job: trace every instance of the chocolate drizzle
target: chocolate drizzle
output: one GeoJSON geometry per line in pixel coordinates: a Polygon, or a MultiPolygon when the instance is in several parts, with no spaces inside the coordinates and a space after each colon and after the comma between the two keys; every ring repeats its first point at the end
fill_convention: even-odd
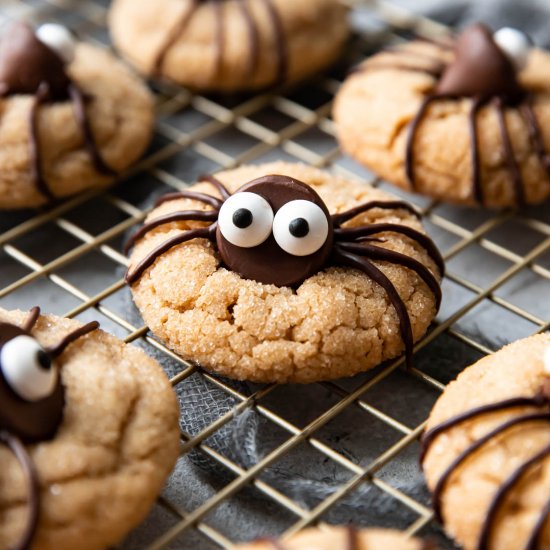
{"type": "Polygon", "coordinates": [[[0,443],[8,447],[15,456],[20,464],[26,479],[29,506],[28,517],[24,530],[19,540],[15,545],[10,547],[10,550],[28,550],[30,547],[38,526],[39,512],[39,486],[37,473],[33,462],[24,446],[18,438],[5,431],[0,430],[0,443]]]}
{"type": "Polygon", "coordinates": [[[95,141],[86,111],[85,100],[82,93],[70,79],[65,70],[65,64],[59,55],[39,40],[31,27],[22,23],[14,23],[3,36],[0,42],[0,98],[21,94],[34,95],[29,114],[29,146],[31,162],[31,178],[37,190],[49,201],[55,198],[43,173],[41,149],[38,128],[38,117],[41,106],[47,103],[68,101],[72,102],[76,120],[84,137],[85,145],[96,171],[104,175],[113,176],[117,173],[106,164],[95,141]]]}
{"type": "MultiPolygon", "coordinates": [[[[21,465],[27,482],[29,514],[25,529],[19,540],[10,550],[27,550],[31,547],[38,525],[39,501],[39,489],[36,471],[31,459],[24,445],[50,440],[54,437],[62,421],[65,402],[65,390],[59,376],[50,394],[35,401],[26,400],[10,385],[5,377],[4,366],[0,359],[0,443],[9,447],[21,465]]],[[[30,311],[27,319],[21,327],[7,323],[0,323],[0,352],[7,343],[21,336],[34,338],[31,333],[40,316],[40,309],[36,307],[30,311]]],[[[37,347],[43,355],[48,358],[48,364],[40,368],[57,369],[51,362],[60,356],[70,344],[99,327],[98,323],[93,322],[80,327],[67,335],[56,345],[50,348],[37,347]]]]}
{"type": "MultiPolygon", "coordinates": [[[[214,11],[216,23],[215,40],[216,53],[215,68],[215,75],[221,75],[223,68],[223,61],[224,46],[226,41],[224,0],[190,0],[189,7],[184,13],[165,42],[161,46],[153,63],[154,73],[158,76],[162,74],[162,69],[168,54],[187,29],[200,6],[205,5],[210,6],[214,11]]],[[[272,85],[279,84],[285,81],[288,73],[288,53],[285,38],[285,34],[281,17],[272,0],[261,0],[271,23],[275,47],[275,74],[272,85]]],[[[245,66],[247,78],[253,76],[258,67],[259,57],[259,47],[260,41],[258,28],[254,19],[252,11],[249,5],[250,0],[238,0],[240,10],[247,28],[247,38],[249,45],[249,52],[245,66]]]]}
{"type": "Polygon", "coordinates": [[[394,223],[370,223],[355,227],[342,227],[342,224],[361,214],[374,209],[391,210],[404,210],[419,217],[418,213],[409,205],[401,201],[374,201],[365,203],[338,214],[330,215],[323,201],[312,188],[300,181],[282,175],[269,175],[254,180],[242,186],[237,192],[255,193],[267,201],[274,213],[291,201],[304,200],[315,203],[327,218],[328,234],[325,241],[317,251],[306,256],[292,255],[282,249],[271,234],[261,244],[249,248],[236,246],[226,240],[217,222],[221,206],[231,195],[219,180],[210,176],[203,176],[201,180],[209,183],[217,189],[223,199],[192,191],[183,191],[169,194],[157,200],[157,205],[184,198],[195,200],[211,206],[211,210],[183,210],[161,216],[150,221],[131,237],[126,246],[126,253],[139,240],[152,230],[163,225],[179,221],[207,221],[212,222],[209,226],[185,230],[168,239],[149,252],[126,273],[126,282],[131,285],[137,282],[148,268],[152,266],[159,257],[173,248],[197,238],[207,239],[216,244],[223,265],[238,273],[245,278],[256,280],[265,284],[296,287],[309,277],[315,274],[325,267],[342,265],[358,269],[383,288],[397,314],[408,367],[412,367],[413,337],[411,322],[407,308],[391,280],[371,261],[377,261],[402,266],[414,272],[426,285],[434,297],[437,309],[441,304],[441,289],[436,276],[423,264],[412,257],[375,244],[386,242],[379,235],[383,233],[395,233],[403,235],[424,249],[436,266],[441,276],[444,272],[444,262],[437,248],[428,236],[408,226],[394,223]]]}
{"type": "MultiPolygon", "coordinates": [[[[543,391],[533,397],[517,397],[477,407],[454,416],[426,432],[422,438],[420,459],[422,463],[428,450],[438,436],[466,421],[497,412],[501,412],[520,407],[527,407],[537,409],[548,409],[550,405],[550,396],[543,391]]],[[[436,517],[442,522],[441,509],[443,493],[450,478],[462,464],[478,450],[510,429],[532,422],[550,422],[550,410],[542,412],[529,413],[512,418],[499,425],[477,440],[460,453],[442,473],[433,490],[433,504],[436,517]]],[[[499,488],[493,498],[490,505],[480,533],[477,550],[488,550],[492,532],[498,511],[507,496],[529,469],[550,455],[550,446],[547,447],[519,466],[499,488]]],[[[525,550],[536,550],[541,533],[550,514],[550,500],[542,511],[534,527],[529,536],[525,550]]]]}

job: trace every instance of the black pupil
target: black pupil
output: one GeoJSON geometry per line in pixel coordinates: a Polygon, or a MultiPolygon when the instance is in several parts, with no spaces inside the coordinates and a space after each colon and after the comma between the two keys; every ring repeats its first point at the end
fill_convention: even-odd
{"type": "Polygon", "coordinates": [[[51,360],[50,358],[45,351],[41,350],[37,352],[37,360],[39,365],[45,370],[49,370],[51,367],[51,360]]]}
{"type": "Polygon", "coordinates": [[[233,220],[233,223],[237,228],[244,229],[248,227],[252,224],[253,218],[252,212],[245,208],[240,208],[234,212],[232,220],[233,220]]]}
{"type": "Polygon", "coordinates": [[[309,225],[307,221],[303,218],[298,218],[291,221],[289,225],[289,230],[292,235],[297,238],[302,238],[306,236],[309,232],[309,225]]]}

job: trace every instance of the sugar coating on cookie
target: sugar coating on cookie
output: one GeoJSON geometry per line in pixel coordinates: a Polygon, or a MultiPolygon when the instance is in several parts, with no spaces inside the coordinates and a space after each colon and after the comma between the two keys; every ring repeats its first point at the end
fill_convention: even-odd
{"type": "Polygon", "coordinates": [[[409,538],[400,532],[384,529],[357,529],[353,527],[324,526],[320,528],[312,528],[306,529],[284,540],[272,539],[261,539],[252,543],[234,546],[234,550],[302,550],[311,548],[317,550],[429,550],[436,550],[436,546],[425,543],[419,539],[409,538]]]}
{"type": "Polygon", "coordinates": [[[109,17],[112,40],[122,54],[142,72],[150,76],[159,76],[195,89],[219,91],[251,90],[301,80],[329,66],[337,59],[348,36],[347,10],[339,0],[263,0],[244,2],[233,0],[215,0],[208,2],[198,2],[194,0],[162,0],[153,3],[148,0],[116,0],[111,9],[109,17]]]}
{"type": "Polygon", "coordinates": [[[42,315],[36,308],[30,312],[0,310],[0,459],[2,466],[0,473],[1,494],[0,547],[7,548],[19,544],[39,550],[58,548],[100,549],[113,546],[146,516],[176,460],[179,450],[178,406],[174,393],[160,366],[141,351],[97,329],[97,323],[82,325],[77,321],[42,315]],[[49,379],[36,375],[41,371],[49,371],[49,379]]]}
{"type": "Polygon", "coordinates": [[[67,28],[48,23],[35,30],[24,23],[14,23],[8,27],[0,38],[0,98],[2,131],[0,135],[0,210],[37,207],[95,186],[106,185],[142,155],[151,138],[153,119],[153,100],[147,89],[127,68],[105,51],[76,41],[67,28]]]}
{"type": "Polygon", "coordinates": [[[340,142],[348,153],[394,184],[449,202],[495,208],[539,203],[550,197],[550,155],[546,144],[550,142],[550,112],[547,99],[550,93],[550,54],[531,47],[526,36],[513,29],[502,29],[494,33],[482,25],[474,25],[453,39],[430,42],[416,41],[380,52],[366,61],[347,79],[336,98],[334,112],[340,142]]]}
{"type": "MultiPolygon", "coordinates": [[[[152,331],[183,357],[197,361],[207,369],[235,378],[262,381],[303,382],[349,376],[373,367],[385,360],[400,354],[404,350],[403,325],[409,322],[411,342],[420,339],[436,312],[441,263],[437,249],[423,233],[421,224],[409,205],[398,203],[382,192],[303,165],[274,163],[267,165],[244,167],[215,175],[236,197],[240,188],[261,191],[277,212],[289,200],[279,194],[270,178],[289,182],[293,191],[318,202],[324,208],[331,224],[341,224],[337,215],[368,202],[378,202],[366,212],[342,220],[340,234],[377,233],[369,249],[375,253],[374,243],[401,257],[401,265],[380,256],[371,262],[382,275],[395,290],[395,297],[371,277],[345,263],[338,254],[338,261],[328,264],[339,249],[329,240],[311,256],[292,256],[278,247],[273,236],[256,250],[243,248],[234,252],[220,236],[215,222],[219,205],[209,206],[188,196],[169,197],[152,212],[135,242],[128,274],[135,302],[152,331]],[[210,224],[185,216],[181,220],[180,213],[207,211],[210,224]],[[281,283],[280,277],[297,276],[296,284],[281,283]],[[396,300],[402,301],[402,311],[395,309],[396,300]]],[[[205,181],[190,188],[190,192],[221,196],[205,181]]],[[[350,244],[350,258],[362,244],[350,244]]]]}
{"type": "Polygon", "coordinates": [[[479,361],[465,371],[449,385],[432,410],[423,442],[423,468],[430,488],[434,494],[434,506],[448,533],[467,549],[494,548],[509,550],[520,548],[546,548],[550,543],[550,381],[546,360],[550,346],[550,335],[542,334],[518,341],[479,361]]]}

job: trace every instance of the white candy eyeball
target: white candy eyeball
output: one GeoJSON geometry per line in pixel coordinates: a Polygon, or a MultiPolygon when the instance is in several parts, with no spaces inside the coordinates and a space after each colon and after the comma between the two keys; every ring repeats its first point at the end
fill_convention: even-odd
{"type": "Polygon", "coordinates": [[[545,348],[544,357],[544,371],[545,375],[550,376],[550,347],[545,348]]]}
{"type": "Polygon", "coordinates": [[[75,39],[71,32],[65,27],[61,25],[48,23],[41,26],[36,30],[36,35],[39,40],[55,52],[67,64],[71,63],[74,59],[75,55],[76,43],[75,39]]]}
{"type": "Polygon", "coordinates": [[[327,239],[329,228],[328,221],[324,211],[315,203],[305,200],[294,200],[283,205],[276,214],[273,225],[273,234],[276,241],[283,250],[295,256],[306,256],[315,253],[323,246],[327,239]]]}
{"type": "Polygon", "coordinates": [[[20,397],[27,401],[38,401],[51,395],[55,389],[58,377],[57,369],[51,363],[50,359],[36,340],[28,335],[20,335],[6,342],[0,351],[0,365],[4,378],[13,391],[20,397]]]}
{"type": "Polygon", "coordinates": [[[522,70],[527,64],[529,54],[531,47],[531,43],[529,37],[524,33],[516,29],[505,27],[500,29],[493,34],[493,40],[513,64],[516,70],[522,70]]]}
{"type": "Polygon", "coordinates": [[[220,209],[218,223],[221,233],[227,241],[236,246],[244,248],[250,248],[260,245],[270,236],[273,222],[273,211],[268,202],[258,194],[249,192],[238,192],[227,199],[220,209]]]}

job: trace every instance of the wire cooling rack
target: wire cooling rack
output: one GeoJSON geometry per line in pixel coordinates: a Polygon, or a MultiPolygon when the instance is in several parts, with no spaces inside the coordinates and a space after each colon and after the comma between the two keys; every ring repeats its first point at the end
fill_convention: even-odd
{"type": "MultiPolygon", "coordinates": [[[[115,187],[82,195],[39,213],[0,213],[0,307],[27,308],[40,303],[44,310],[72,317],[100,320],[103,327],[130,342],[136,342],[177,363],[180,371],[171,380],[176,387],[197,376],[231,396],[238,405],[193,435],[182,432],[182,459],[147,521],[122,544],[120,548],[225,548],[252,536],[289,534],[312,524],[332,521],[331,511],[368,489],[370,507],[383,503],[383,513],[376,523],[403,529],[406,533],[437,536],[444,547],[451,547],[437,528],[417,464],[418,441],[431,406],[447,382],[474,360],[508,342],[550,329],[550,215],[548,207],[497,213],[451,207],[394,189],[342,155],[337,146],[330,104],[349,66],[384,46],[398,43],[412,33],[431,37],[448,31],[439,25],[383,2],[357,3],[359,21],[367,25],[350,46],[346,60],[334,70],[300,88],[243,97],[208,97],[163,85],[155,88],[158,118],[153,144],[141,162],[115,187]],[[191,184],[198,174],[251,162],[262,162],[278,159],[297,160],[370,182],[413,202],[424,213],[426,227],[445,255],[449,270],[443,284],[445,298],[440,312],[426,337],[416,347],[415,370],[404,371],[401,359],[352,379],[300,387],[266,385],[247,394],[176,357],[131,317],[121,273],[126,263],[120,245],[127,230],[144,219],[156,195],[191,184]],[[271,445],[247,470],[208,444],[213,436],[247,410],[254,410],[273,434],[271,445]],[[309,457],[305,470],[318,463],[333,469],[332,490],[308,502],[279,487],[266,472],[284,471],[286,477],[304,476],[304,460],[297,450],[309,457]],[[216,480],[203,475],[187,459],[190,451],[208,458],[229,474],[216,480]]],[[[109,0],[1,0],[0,26],[14,18],[60,21],[84,38],[107,48],[109,43],[105,22],[109,0]]],[[[367,526],[374,523],[368,513],[358,516],[346,511],[338,517],[367,526]]]]}

